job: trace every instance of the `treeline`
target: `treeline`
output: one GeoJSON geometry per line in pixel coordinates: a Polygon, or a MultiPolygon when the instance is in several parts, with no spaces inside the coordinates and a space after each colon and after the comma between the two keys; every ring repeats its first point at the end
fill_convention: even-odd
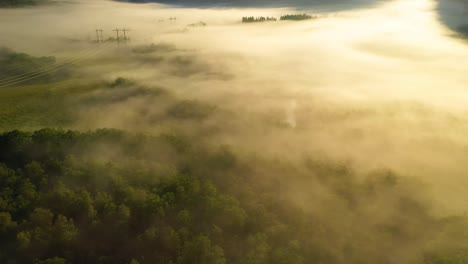
{"type": "MultiPolygon", "coordinates": [[[[297,21],[311,19],[319,18],[319,16],[315,16],[306,14],[293,14],[291,15],[285,15],[280,17],[280,20],[292,20],[297,21]]],[[[242,19],[242,23],[250,23],[259,22],[272,21],[276,21],[278,20],[274,17],[262,17],[264,16],[257,17],[252,16],[248,17],[243,17],[242,19]]]]}
{"type": "Polygon", "coordinates": [[[250,16],[252,17],[243,17],[242,19],[242,23],[262,22],[269,21],[277,21],[277,19],[273,17],[267,17],[259,16],[261,17],[256,17],[250,16]]]}
{"type": "Polygon", "coordinates": [[[285,15],[280,17],[280,20],[296,20],[294,21],[305,20],[314,18],[316,17],[311,15],[305,14],[293,14],[291,15],[285,15]]]}
{"type": "Polygon", "coordinates": [[[424,201],[392,171],[377,171],[365,177],[358,175],[346,164],[308,158],[300,166],[277,160],[269,161],[259,157],[241,157],[227,147],[205,146],[195,139],[176,133],[165,133],[158,136],[133,135],[117,130],[102,130],[83,132],[45,129],[33,132],[10,131],[0,135],[0,263],[123,263],[221,264],[226,263],[268,264],[337,263],[418,263],[436,264],[467,263],[466,240],[460,240],[467,226],[465,217],[439,221],[431,216],[424,201]],[[426,241],[444,250],[437,251],[426,245],[426,241]],[[452,244],[445,243],[444,237],[448,237],[452,244]]]}

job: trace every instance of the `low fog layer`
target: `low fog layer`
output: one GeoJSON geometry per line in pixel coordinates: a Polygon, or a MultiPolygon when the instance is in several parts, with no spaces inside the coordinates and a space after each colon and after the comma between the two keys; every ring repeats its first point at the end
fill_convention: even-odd
{"type": "Polygon", "coordinates": [[[286,8],[181,8],[154,3],[135,4],[112,1],[84,1],[59,1],[52,5],[0,10],[0,65],[0,131],[33,131],[46,127],[72,129],[76,132],[41,130],[33,133],[13,132],[0,135],[1,153],[0,179],[26,193],[33,188],[50,188],[50,192],[40,192],[39,206],[30,215],[21,210],[21,199],[13,199],[20,210],[0,214],[1,231],[13,229],[9,245],[20,246],[34,258],[47,257],[36,224],[49,223],[51,230],[69,229],[61,239],[78,243],[66,246],[91,253],[89,259],[111,254],[129,261],[134,257],[143,262],[158,258],[160,262],[193,263],[190,246],[205,245],[212,254],[207,263],[278,263],[306,263],[303,257],[329,263],[375,263],[383,258],[388,263],[454,263],[437,261],[439,254],[449,260],[466,259],[466,218],[460,217],[468,211],[467,199],[468,105],[467,74],[468,44],[440,21],[438,2],[430,0],[405,0],[385,1],[338,11],[308,10],[314,19],[298,21],[281,21],[280,16],[304,12],[286,8]],[[54,198],[73,200],[75,194],[92,206],[86,216],[54,198]],[[142,247],[126,249],[126,242],[108,244],[120,231],[132,241],[143,241],[142,247]],[[279,19],[255,23],[242,23],[242,18],[260,16],[279,19]],[[93,230],[103,231],[101,250],[88,242],[96,240],[93,230]],[[58,169],[60,180],[47,185],[45,180],[58,169]],[[108,216],[98,206],[116,201],[108,216]],[[162,256],[155,255],[152,242],[165,252],[162,256]],[[36,163],[25,163],[32,157],[43,157],[36,163]],[[153,257],[146,260],[134,252],[141,252],[153,257]],[[33,225],[21,224],[21,217],[29,219],[33,225]],[[133,223],[128,230],[118,226],[133,223]],[[25,180],[17,185],[12,179],[25,180]],[[81,192],[81,183],[89,193],[81,192]],[[102,128],[123,130],[94,130],[102,128]]]}
{"type": "MultiPolygon", "coordinates": [[[[0,10],[0,45],[7,48],[0,55],[15,51],[28,53],[38,69],[24,70],[24,64],[1,73],[0,91],[13,100],[1,102],[0,130],[22,129],[29,130],[52,126],[83,131],[106,127],[153,135],[175,131],[201,144],[229,146],[247,164],[251,161],[256,180],[268,186],[270,179],[287,179],[288,175],[297,175],[285,187],[286,197],[305,211],[323,213],[324,222],[335,221],[339,232],[350,229],[362,235],[359,224],[368,219],[387,219],[379,206],[389,205],[388,215],[401,215],[385,192],[378,202],[352,210],[341,204],[341,200],[321,189],[321,180],[336,188],[348,187],[360,197],[359,185],[353,180],[374,171],[396,170],[403,178],[402,193],[410,192],[425,203],[421,225],[412,222],[408,229],[415,230],[414,240],[425,240],[424,228],[430,229],[431,221],[426,221],[426,215],[461,215],[467,211],[468,166],[463,165],[468,155],[467,90],[468,44],[440,22],[437,2],[430,0],[394,0],[359,8],[321,14],[318,18],[304,21],[270,21],[262,23],[240,23],[243,16],[278,17],[299,12],[288,8],[176,8],[159,4],[136,4],[108,1],[65,1],[42,7],[0,10]],[[337,172],[321,164],[302,162],[308,157],[339,161],[355,170],[344,173],[352,179],[341,185],[340,178],[322,179],[306,176],[317,170],[337,172]],[[130,40],[116,42],[117,28],[122,35],[125,28],[130,40]],[[322,208],[316,198],[327,200],[330,194],[330,208],[322,208]],[[52,65],[66,65],[59,72],[52,65]]],[[[418,249],[402,247],[392,263],[412,259],[410,251],[418,249]]],[[[112,156],[110,149],[101,152],[112,156]]]]}
{"type": "MultiPolygon", "coordinates": [[[[361,168],[389,167],[429,183],[436,194],[436,203],[460,212],[465,211],[466,168],[459,163],[466,157],[466,81],[466,62],[468,49],[463,41],[451,38],[451,32],[438,21],[435,2],[428,0],[405,0],[386,3],[372,8],[330,13],[328,17],[298,23],[283,21],[245,25],[239,22],[242,16],[278,16],[295,11],[284,9],[195,9],[171,8],[155,4],[136,5],[101,1],[82,1],[30,9],[0,10],[0,26],[5,37],[0,45],[36,55],[56,55],[58,62],[78,59],[78,71],[84,78],[109,81],[121,76],[148,86],[162,87],[185,98],[202,100],[234,115],[233,119],[220,115],[208,118],[205,122],[219,131],[213,135],[218,142],[231,144],[243,150],[282,156],[293,159],[295,155],[317,152],[354,162],[361,168]],[[130,28],[131,43],[126,45],[113,43],[93,44],[96,28],[104,29],[105,38],[115,36],[114,28],[130,28]],[[135,47],[144,46],[160,42],[174,47],[141,54],[130,51],[135,47]],[[186,26],[200,21],[207,23],[203,28],[186,26]],[[40,23],[48,27],[34,27],[40,23]]],[[[157,112],[160,106],[144,98],[83,110],[75,128],[111,127],[142,131],[159,131],[163,126],[149,122],[141,112],[157,112]]]]}

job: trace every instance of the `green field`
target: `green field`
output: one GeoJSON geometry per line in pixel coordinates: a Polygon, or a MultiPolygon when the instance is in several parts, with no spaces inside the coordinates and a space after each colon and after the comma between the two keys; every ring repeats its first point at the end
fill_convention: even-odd
{"type": "Polygon", "coordinates": [[[59,83],[38,85],[19,86],[4,88],[0,89],[0,127],[3,131],[17,129],[32,130],[43,127],[65,127],[70,126],[73,122],[73,111],[71,102],[73,97],[96,89],[95,84],[86,84],[78,85],[72,81],[64,81],[59,83]]]}

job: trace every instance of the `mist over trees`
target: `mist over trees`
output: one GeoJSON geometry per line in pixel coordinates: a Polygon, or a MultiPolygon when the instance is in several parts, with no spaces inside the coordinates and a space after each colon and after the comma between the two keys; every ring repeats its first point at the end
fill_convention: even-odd
{"type": "MultiPolygon", "coordinates": [[[[385,35],[380,23],[369,23],[365,16],[345,16],[316,23],[287,22],[241,25],[239,19],[248,9],[178,9],[138,6],[106,1],[94,2],[82,9],[80,0],[76,14],[70,6],[47,8],[27,8],[19,12],[44,16],[34,22],[69,22],[80,29],[74,31],[63,25],[70,37],[49,42],[55,56],[31,55],[0,48],[0,263],[69,264],[75,263],[168,264],[407,264],[468,264],[468,220],[464,199],[465,168],[468,122],[464,111],[452,112],[443,107],[455,90],[461,102],[449,101],[463,110],[465,70],[460,58],[468,58],[468,52],[457,42],[448,41],[446,36],[425,36],[438,45],[427,45],[402,23],[386,28],[395,19],[400,18],[393,7],[371,17],[370,21],[384,21],[385,35]],[[123,20],[128,21],[133,42],[94,41],[95,19],[81,20],[84,14],[96,14],[107,23],[123,20]],[[434,185],[443,181],[461,185],[455,188],[436,193],[434,185]],[[59,67],[61,60],[74,66],[48,74],[48,66],[59,67]],[[438,89],[437,82],[454,87],[447,93],[438,89]],[[79,40],[82,23],[91,28],[79,40]],[[459,202],[448,210],[442,207],[454,201],[459,202]],[[169,24],[158,19],[171,16],[169,24]],[[449,46],[450,52],[440,52],[449,46]]],[[[302,20],[316,17],[291,10],[281,20],[302,20]]],[[[245,23],[274,21],[272,17],[243,17],[245,23]]],[[[411,13],[405,21],[427,21],[411,13]]],[[[14,28],[17,17],[12,15],[5,23],[14,28]]],[[[250,2],[241,0],[242,5],[257,5],[268,1],[250,2]]],[[[372,1],[335,1],[339,4],[372,2],[372,1]]],[[[43,36],[45,32],[31,26],[32,33],[43,36]]],[[[32,41],[32,55],[42,50],[32,41]]],[[[296,2],[329,4],[334,1],[305,1],[296,2]]],[[[265,10],[264,14],[278,14],[276,10],[265,10]]],[[[290,1],[271,1],[273,5],[290,1]]]]}
{"type": "Polygon", "coordinates": [[[468,259],[463,253],[463,244],[451,246],[449,251],[431,248],[434,243],[446,243],[444,236],[453,227],[467,226],[466,218],[441,220],[431,216],[428,205],[392,171],[375,171],[361,180],[347,164],[306,157],[301,165],[240,156],[225,146],[209,146],[197,143],[196,139],[172,133],[150,136],[130,134],[122,131],[105,129],[87,132],[44,129],[33,132],[12,131],[0,134],[0,262],[5,263],[199,263],[205,264],[242,263],[410,263],[442,264],[465,263],[468,259]],[[310,193],[305,199],[313,204],[310,210],[288,201],[288,190],[304,180],[305,176],[311,190],[322,189],[321,193],[310,193]],[[327,208],[340,208],[338,212],[328,211],[327,208]],[[382,216],[369,218],[369,213],[382,216]],[[338,219],[336,213],[346,217],[338,219]]]}
{"type": "Polygon", "coordinates": [[[57,66],[55,57],[49,56],[35,57],[25,53],[14,52],[14,51],[4,48],[0,48],[0,77],[1,81],[0,86],[11,83],[15,83],[15,81],[25,79],[35,73],[37,77],[27,81],[24,83],[37,83],[61,80],[67,78],[71,71],[69,68],[57,66]]]}

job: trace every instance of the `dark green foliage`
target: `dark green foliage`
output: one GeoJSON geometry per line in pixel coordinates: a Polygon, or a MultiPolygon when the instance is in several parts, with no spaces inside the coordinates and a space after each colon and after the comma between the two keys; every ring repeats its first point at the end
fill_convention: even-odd
{"type": "Polygon", "coordinates": [[[314,16],[306,14],[294,14],[290,15],[285,15],[280,17],[280,20],[295,20],[293,21],[305,20],[315,18],[314,16]]]}
{"type": "Polygon", "coordinates": [[[222,264],[226,263],[223,252],[222,248],[218,246],[213,247],[209,238],[205,236],[201,235],[196,237],[191,240],[186,242],[183,246],[181,253],[177,260],[177,264],[205,263],[206,264],[222,264]]]}
{"type": "Polygon", "coordinates": [[[261,16],[259,17],[255,17],[251,16],[253,17],[243,17],[242,20],[243,23],[261,22],[270,21],[277,21],[277,19],[273,17],[265,17],[261,16]]]}
{"type": "MultiPolygon", "coordinates": [[[[389,171],[377,171],[362,183],[347,164],[308,158],[303,166],[239,157],[228,147],[210,147],[201,145],[192,138],[171,133],[155,137],[129,134],[121,131],[108,129],[86,132],[45,129],[29,133],[14,131],[0,135],[0,263],[172,263],[176,264],[197,263],[205,264],[246,263],[258,264],[353,263],[391,263],[395,252],[401,253],[403,242],[418,247],[430,229],[446,234],[464,227],[464,220],[436,222],[429,214],[424,203],[401,186],[397,176],[389,171]],[[308,204],[305,210],[291,199],[296,193],[303,193],[302,199],[308,204]],[[380,214],[385,205],[386,212],[379,217],[369,217],[380,214]],[[369,241],[380,241],[370,246],[369,241]]],[[[441,264],[464,263],[466,254],[449,255],[444,251],[430,250],[423,261],[429,264],[441,264]]]]}
{"type": "Polygon", "coordinates": [[[120,77],[108,82],[100,81],[82,81],[64,82],[52,87],[48,86],[12,87],[0,89],[0,131],[15,129],[33,130],[45,127],[69,127],[81,122],[81,116],[86,117],[84,121],[88,122],[94,118],[96,113],[109,112],[108,108],[125,107],[124,104],[136,100],[145,102],[138,105],[137,109],[130,107],[128,111],[135,111],[147,124],[160,122],[168,117],[163,110],[153,111],[155,107],[161,108],[176,104],[179,100],[170,94],[167,90],[157,87],[145,87],[130,79],[120,77]]]}
{"type": "Polygon", "coordinates": [[[66,78],[70,75],[70,70],[66,67],[61,67],[56,64],[56,57],[36,57],[23,53],[18,53],[4,48],[0,48],[0,86],[13,83],[19,80],[25,79],[21,84],[40,83],[62,80],[66,78]]]}

